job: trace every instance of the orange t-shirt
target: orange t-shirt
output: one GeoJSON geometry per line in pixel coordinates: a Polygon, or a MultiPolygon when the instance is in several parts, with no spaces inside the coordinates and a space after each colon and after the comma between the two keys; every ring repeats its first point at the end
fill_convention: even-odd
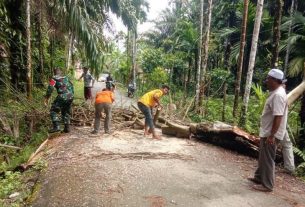
{"type": "Polygon", "coordinates": [[[106,91],[103,91],[97,92],[95,102],[96,104],[101,103],[113,103],[114,101],[114,95],[112,91],[104,90],[106,91]]]}

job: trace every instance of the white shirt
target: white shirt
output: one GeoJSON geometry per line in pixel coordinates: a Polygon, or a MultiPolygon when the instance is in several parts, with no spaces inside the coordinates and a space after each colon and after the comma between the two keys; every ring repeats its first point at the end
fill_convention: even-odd
{"type": "Polygon", "coordinates": [[[82,76],[84,79],[84,86],[87,87],[93,87],[93,81],[94,79],[92,75],[88,72],[86,73],[87,74],[83,73],[82,76]]]}
{"type": "Polygon", "coordinates": [[[282,116],[282,120],[278,130],[277,131],[274,136],[276,138],[282,141],[286,131],[286,129],[288,112],[287,97],[285,90],[281,85],[280,87],[270,93],[266,101],[262,115],[261,114],[260,129],[259,136],[262,137],[267,137],[271,135],[271,132],[274,119],[275,116],[282,116]]]}

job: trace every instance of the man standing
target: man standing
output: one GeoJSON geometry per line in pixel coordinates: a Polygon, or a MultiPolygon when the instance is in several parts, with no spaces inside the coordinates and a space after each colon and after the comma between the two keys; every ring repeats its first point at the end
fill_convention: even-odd
{"type": "Polygon", "coordinates": [[[83,72],[80,78],[79,79],[79,80],[83,78],[84,80],[84,94],[85,100],[92,99],[92,89],[94,85],[95,80],[91,74],[90,75],[89,69],[88,67],[84,67],[83,70],[83,72]]]}
{"type": "Polygon", "coordinates": [[[113,80],[113,79],[110,73],[109,73],[106,79],[107,82],[112,82],[113,80]]]}
{"type": "Polygon", "coordinates": [[[258,167],[255,173],[254,178],[249,178],[249,180],[260,185],[254,185],[253,188],[260,191],[269,192],[273,191],[275,176],[275,161],[277,143],[283,140],[286,130],[288,105],[287,107],[287,98],[285,90],[282,85],[282,82],[284,75],[282,71],[278,69],[271,69],[268,74],[266,81],[267,86],[270,92],[265,104],[260,123],[260,130],[259,134],[260,138],[260,145],[259,154],[258,167]]]}
{"type": "MultiPolygon", "coordinates": [[[[290,174],[293,174],[295,170],[294,157],[293,150],[293,146],[291,141],[289,137],[288,130],[286,130],[283,140],[281,140],[282,151],[284,163],[284,168],[283,172],[290,174]]],[[[282,81],[282,85],[285,90],[286,90],[286,85],[287,79],[285,79],[282,81]]],[[[288,128],[288,125],[287,126],[288,128]]]]}
{"type": "Polygon", "coordinates": [[[60,121],[58,114],[60,111],[62,116],[62,120],[64,123],[64,132],[66,133],[70,132],[70,126],[69,128],[70,123],[71,105],[73,101],[74,94],[74,90],[73,85],[70,80],[66,76],[62,76],[62,71],[58,68],[57,67],[54,71],[55,74],[51,80],[50,80],[48,88],[45,97],[45,106],[47,106],[52,93],[55,87],[55,90],[56,88],[58,94],[51,106],[50,113],[51,119],[53,124],[53,128],[48,131],[52,133],[60,131],[59,121],[60,121]]]}
{"type": "Polygon", "coordinates": [[[294,157],[293,150],[293,146],[288,134],[288,131],[286,130],[284,138],[281,141],[282,150],[284,163],[284,172],[288,174],[293,174],[295,170],[294,157]]]}
{"type": "Polygon", "coordinates": [[[153,124],[152,109],[154,107],[162,107],[160,103],[160,98],[164,95],[168,94],[169,90],[170,90],[169,86],[165,85],[163,85],[161,89],[156,89],[149,92],[145,94],[139,99],[138,103],[138,107],[144,115],[145,117],[144,136],[149,134],[152,133],[152,138],[155,139],[162,139],[157,135],[155,131],[154,122],[153,124]]]}
{"type": "Polygon", "coordinates": [[[110,132],[111,111],[112,107],[112,103],[115,101],[114,94],[115,85],[113,84],[110,85],[112,86],[106,88],[99,92],[97,92],[95,102],[95,113],[94,130],[90,133],[94,134],[98,134],[100,126],[101,113],[104,111],[106,115],[104,125],[104,129],[106,134],[109,134],[110,132]]]}
{"type": "Polygon", "coordinates": [[[113,82],[113,79],[110,73],[109,73],[106,79],[106,87],[110,88],[113,82]]]}

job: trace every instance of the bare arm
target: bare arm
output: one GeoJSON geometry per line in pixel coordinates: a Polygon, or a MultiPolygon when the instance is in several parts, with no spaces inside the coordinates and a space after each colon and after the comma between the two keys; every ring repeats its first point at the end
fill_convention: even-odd
{"type": "Polygon", "coordinates": [[[161,106],[159,99],[160,98],[156,95],[158,94],[154,94],[153,98],[154,100],[157,104],[157,106],[161,106]]]}
{"type": "Polygon", "coordinates": [[[78,80],[79,81],[83,78],[84,74],[82,74],[78,80]]]}

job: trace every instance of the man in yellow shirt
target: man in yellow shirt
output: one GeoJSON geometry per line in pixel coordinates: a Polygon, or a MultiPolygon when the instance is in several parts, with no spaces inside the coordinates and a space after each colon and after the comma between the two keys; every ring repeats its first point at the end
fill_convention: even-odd
{"type": "Polygon", "coordinates": [[[170,89],[168,85],[163,85],[160,89],[156,89],[149,92],[143,95],[138,101],[138,107],[144,115],[145,117],[144,136],[149,134],[152,133],[152,138],[155,139],[162,139],[157,135],[155,131],[154,122],[153,124],[152,109],[154,107],[162,107],[160,103],[160,99],[163,95],[167,95],[168,94],[170,89]]]}
{"type": "Polygon", "coordinates": [[[104,125],[104,129],[106,134],[109,134],[110,132],[111,111],[112,105],[115,99],[114,96],[114,92],[115,86],[113,83],[111,86],[106,87],[106,89],[104,89],[96,94],[95,103],[95,113],[94,130],[90,133],[94,134],[98,134],[100,126],[100,122],[101,116],[102,111],[104,111],[106,115],[104,125]]]}

